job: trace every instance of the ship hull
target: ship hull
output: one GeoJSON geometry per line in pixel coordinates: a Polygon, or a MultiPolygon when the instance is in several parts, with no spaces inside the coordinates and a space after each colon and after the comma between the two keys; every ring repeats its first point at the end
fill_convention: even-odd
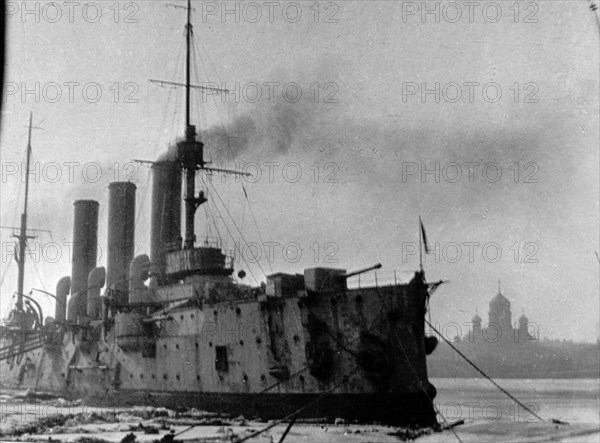
{"type": "MultiPolygon", "coordinates": [[[[48,380],[23,379],[12,371],[6,371],[8,363],[2,361],[2,386],[10,388],[31,388],[53,393],[71,399],[83,398],[87,405],[116,408],[126,408],[149,405],[174,409],[193,408],[236,417],[240,415],[252,419],[280,419],[296,412],[298,418],[332,420],[342,418],[350,422],[371,423],[377,422],[401,426],[414,425],[425,427],[434,426],[438,423],[431,399],[435,396],[435,388],[431,384],[420,393],[385,394],[381,393],[270,393],[248,392],[244,393],[161,391],[145,389],[131,389],[105,390],[104,396],[99,393],[103,386],[92,383],[70,389],[59,383],[48,385],[48,380]]],[[[25,354],[23,360],[33,359],[34,355],[25,354]]]]}
{"type": "Polygon", "coordinates": [[[101,406],[124,407],[153,404],[175,409],[180,408],[193,408],[209,411],[213,411],[232,416],[242,415],[247,418],[280,419],[301,410],[296,416],[303,418],[333,420],[337,418],[364,423],[380,422],[400,425],[419,424],[423,426],[435,426],[435,413],[431,402],[426,393],[411,393],[391,395],[379,394],[330,394],[320,393],[292,394],[260,393],[237,393],[233,394],[211,393],[154,392],[145,390],[128,391],[123,389],[115,396],[89,397],[85,403],[101,406]]]}
{"type": "Polygon", "coordinates": [[[299,298],[295,293],[259,300],[247,299],[198,305],[195,300],[174,306],[167,314],[144,315],[133,312],[115,315],[114,321],[97,320],[80,326],[66,321],[42,336],[39,348],[28,352],[29,340],[12,344],[9,349],[26,351],[0,362],[0,383],[7,387],[37,389],[70,398],[84,398],[87,404],[112,407],[161,406],[175,409],[190,408],[255,419],[282,419],[293,413],[300,417],[332,420],[340,418],[353,422],[429,427],[437,425],[433,403],[436,392],[428,380],[423,316],[428,295],[427,286],[420,274],[408,284],[308,294],[299,298]],[[160,321],[161,328],[143,326],[145,320],[160,321]]]}

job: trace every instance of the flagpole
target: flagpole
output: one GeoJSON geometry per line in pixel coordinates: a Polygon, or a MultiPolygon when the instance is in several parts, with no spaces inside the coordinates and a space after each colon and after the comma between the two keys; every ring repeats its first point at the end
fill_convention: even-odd
{"type": "Polygon", "coordinates": [[[422,223],[420,215],[419,216],[419,264],[420,270],[422,273],[423,269],[422,252],[422,223]]]}

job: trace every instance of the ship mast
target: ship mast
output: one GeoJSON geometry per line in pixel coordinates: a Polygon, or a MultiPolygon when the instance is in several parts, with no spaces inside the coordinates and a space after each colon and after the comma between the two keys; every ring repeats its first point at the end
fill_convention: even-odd
{"type": "Polygon", "coordinates": [[[251,175],[246,173],[217,168],[207,167],[203,156],[203,143],[196,138],[197,134],[195,126],[191,124],[191,89],[208,90],[221,93],[228,93],[229,90],[191,84],[191,50],[193,35],[191,0],[187,0],[186,47],[186,77],[184,85],[177,83],[153,80],[158,84],[185,86],[185,137],[182,143],[177,144],[178,152],[177,156],[185,173],[185,222],[184,249],[194,249],[194,244],[196,240],[194,222],[195,213],[198,207],[207,201],[202,190],[195,197],[195,176],[197,170],[207,170],[240,175],[251,175]]]}
{"type": "Polygon", "coordinates": [[[185,226],[184,249],[193,249],[196,238],[194,226],[194,219],[196,210],[200,205],[206,201],[203,192],[199,193],[198,197],[195,197],[195,174],[197,169],[204,167],[203,154],[203,144],[196,140],[196,128],[190,122],[190,117],[191,99],[190,95],[191,89],[190,79],[191,63],[191,46],[193,34],[193,28],[191,22],[191,0],[187,0],[186,48],[186,73],[185,92],[186,96],[185,135],[185,148],[180,153],[179,157],[185,172],[185,226]]]}
{"type": "Polygon", "coordinates": [[[184,139],[176,143],[176,156],[181,166],[184,177],[184,204],[185,219],[184,249],[193,249],[196,238],[195,234],[194,221],[195,212],[199,206],[207,201],[202,190],[195,197],[195,176],[197,170],[202,170],[241,175],[251,175],[247,173],[217,168],[207,167],[203,155],[203,143],[197,139],[196,127],[191,124],[191,90],[195,89],[221,93],[229,93],[229,90],[207,86],[191,84],[191,73],[193,33],[191,0],[187,0],[187,7],[166,4],[175,8],[187,9],[185,70],[186,76],[184,83],[150,79],[150,82],[163,86],[170,86],[185,87],[185,134],[184,139]]]}
{"type": "Polygon", "coordinates": [[[29,185],[29,178],[31,154],[32,113],[30,113],[26,162],[25,187],[25,195],[23,212],[21,216],[20,234],[13,236],[19,240],[19,254],[17,258],[18,266],[18,287],[16,307],[17,311],[21,311],[23,304],[24,277],[25,267],[26,248],[27,240],[34,237],[27,235],[27,214],[29,185]]]}
{"type": "Polygon", "coordinates": [[[186,101],[186,118],[185,122],[186,130],[186,136],[190,126],[190,87],[191,55],[190,53],[192,33],[191,16],[191,0],[188,0],[187,13],[186,36],[186,81],[185,85],[186,101]]]}

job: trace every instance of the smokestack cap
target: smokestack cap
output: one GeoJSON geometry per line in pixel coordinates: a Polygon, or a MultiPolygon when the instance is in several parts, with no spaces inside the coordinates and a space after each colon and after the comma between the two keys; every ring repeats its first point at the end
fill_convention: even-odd
{"type": "Polygon", "coordinates": [[[76,206],[84,204],[92,204],[98,206],[99,206],[99,203],[97,201],[93,200],[90,200],[80,199],[74,201],[73,205],[76,206]]]}
{"type": "Polygon", "coordinates": [[[135,189],[137,189],[137,187],[133,182],[127,181],[128,182],[116,181],[118,182],[113,182],[109,183],[109,190],[110,188],[121,187],[131,187],[135,189]]]}

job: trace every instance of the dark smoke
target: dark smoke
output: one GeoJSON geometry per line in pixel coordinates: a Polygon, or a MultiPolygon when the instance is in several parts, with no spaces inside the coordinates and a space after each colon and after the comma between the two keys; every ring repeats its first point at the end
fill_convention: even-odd
{"type": "Polygon", "coordinates": [[[271,102],[267,101],[257,104],[249,104],[233,118],[230,124],[214,126],[201,134],[201,138],[210,153],[213,161],[233,160],[250,149],[254,157],[260,153],[267,154],[283,154],[288,153],[303,131],[311,122],[314,114],[311,103],[307,100],[301,100],[295,103],[285,101],[282,97],[280,100],[271,102]]]}
{"type": "Polygon", "coordinates": [[[233,159],[246,150],[257,136],[257,125],[251,116],[246,114],[235,117],[229,126],[215,126],[202,134],[201,137],[208,150],[212,155],[214,161],[218,161],[228,159],[233,159]]]}

